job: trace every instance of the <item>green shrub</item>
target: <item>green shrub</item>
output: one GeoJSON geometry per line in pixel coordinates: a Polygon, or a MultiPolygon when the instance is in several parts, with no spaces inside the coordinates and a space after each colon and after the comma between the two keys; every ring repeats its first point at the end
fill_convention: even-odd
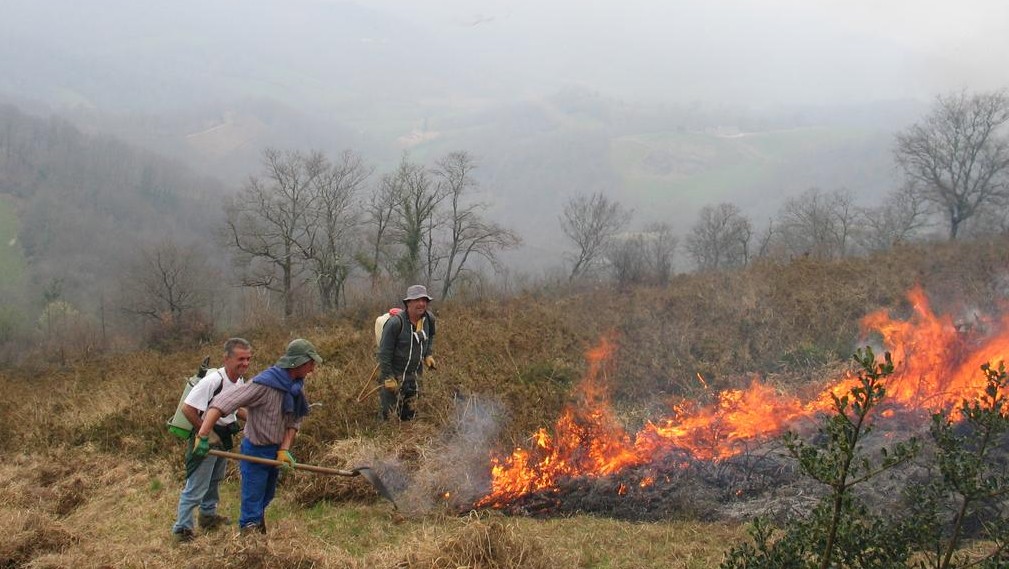
{"type": "Polygon", "coordinates": [[[1009,535],[1009,520],[1005,517],[1006,495],[1009,490],[1009,475],[1006,471],[1004,450],[1000,451],[1002,436],[1009,431],[1009,404],[1006,397],[1009,378],[1003,363],[995,369],[986,363],[980,367],[986,378],[985,392],[975,401],[964,400],[959,409],[962,421],[952,421],[946,413],[937,413],[933,416],[930,432],[936,446],[936,460],[942,479],[916,488],[914,494],[925,499],[917,499],[916,518],[922,540],[920,546],[928,558],[927,566],[939,569],[974,566],[1005,567],[1009,558],[1004,548],[1009,535]],[[968,522],[977,529],[978,536],[995,544],[986,552],[969,555],[960,551],[968,522]]]}
{"type": "Polygon", "coordinates": [[[781,537],[774,541],[775,528],[763,521],[755,522],[751,530],[754,545],[744,544],[730,550],[722,564],[723,569],[832,567],[873,568],[905,567],[913,551],[914,537],[901,520],[885,518],[869,511],[852,493],[853,486],[869,482],[881,473],[913,458],[918,450],[917,442],[896,443],[890,449],[884,448],[876,461],[862,453],[861,443],[872,428],[870,417],[886,394],[881,379],[893,373],[893,364],[889,353],[885,354],[884,363],[877,365],[872,349],[857,352],[854,357],[861,368],[858,385],[846,396],[833,396],[834,413],[824,419],[819,431],[822,444],[807,443],[791,432],[785,435],[785,443],[791,455],[797,460],[801,472],[826,486],[829,491],[808,518],[791,521],[783,528],[781,537]]]}

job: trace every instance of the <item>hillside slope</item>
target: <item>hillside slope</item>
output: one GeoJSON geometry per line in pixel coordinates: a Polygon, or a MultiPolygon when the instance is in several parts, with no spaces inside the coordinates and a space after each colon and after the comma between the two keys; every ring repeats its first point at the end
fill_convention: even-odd
{"type": "MultiPolygon", "coordinates": [[[[224,192],[220,182],[196,175],[183,166],[105,136],[88,136],[61,118],[44,119],[25,114],[11,106],[0,106],[0,191],[6,215],[15,214],[19,220],[17,234],[7,239],[3,245],[11,247],[10,254],[24,258],[23,285],[33,291],[24,299],[28,306],[41,304],[43,288],[56,286],[62,298],[80,306],[95,307],[102,292],[114,294],[125,265],[141,245],[162,241],[175,234],[187,241],[209,240],[222,211],[218,203],[224,192]]],[[[5,234],[15,225],[4,225],[5,234]]]]}
{"type": "MultiPolygon", "coordinates": [[[[84,558],[108,566],[172,566],[183,555],[195,563],[219,562],[224,566],[439,567],[435,559],[449,554],[459,566],[474,565],[472,555],[513,555],[502,567],[623,567],[656,566],[687,567],[714,566],[726,545],[742,537],[737,526],[665,519],[643,525],[580,517],[547,521],[512,519],[485,513],[459,519],[456,513],[486,491],[491,456],[527,445],[534,430],[552,425],[563,405],[585,398],[573,389],[587,368],[583,353],[605,335],[617,346],[606,373],[615,416],[630,430],[667,413],[680,397],[700,401],[714,391],[746,385],[756,372],[778,391],[800,393],[833,377],[856,345],[879,340],[862,335],[859,318],[882,307],[900,319],[914,310],[904,293],[921,284],[937,312],[948,315],[950,325],[966,315],[997,314],[1005,299],[1004,278],[1009,272],[1009,246],[1004,241],[907,247],[873,258],[826,262],[804,259],[789,264],[761,265],[738,272],[679,276],[668,287],[630,290],[549,291],[469,305],[450,303],[434,305],[439,318],[438,369],[426,378],[418,421],[403,425],[378,423],[370,379],[374,352],[370,316],[263,330],[228,331],[250,337],[256,349],[252,373],[270,365],[292,337],[310,337],[327,360],[306,383],[310,399],[317,403],[293,449],[301,462],[337,466],[372,465],[397,486],[400,511],[395,513],[358,479],[286,476],[271,512],[269,541],[228,541],[223,553],[203,536],[185,549],[172,549],[168,532],[181,476],[181,444],[166,433],[163,424],[174,408],[184,380],[204,355],[217,356],[218,346],[200,346],[165,354],[146,352],[96,358],[59,369],[35,360],[30,367],[0,370],[0,385],[22,396],[0,399],[0,448],[14,459],[0,468],[5,504],[0,514],[10,531],[0,543],[0,561],[43,566],[79,565],[84,558]]],[[[233,514],[237,505],[234,477],[225,486],[226,509],[233,514]]]]}

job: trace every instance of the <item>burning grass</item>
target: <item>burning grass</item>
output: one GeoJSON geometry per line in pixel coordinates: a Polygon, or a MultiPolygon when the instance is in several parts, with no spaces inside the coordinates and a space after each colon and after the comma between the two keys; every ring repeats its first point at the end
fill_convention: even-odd
{"type": "MultiPolygon", "coordinates": [[[[698,504],[714,504],[715,492],[704,480],[704,463],[714,466],[773,439],[832,410],[834,398],[845,397],[859,382],[849,373],[828,380],[820,394],[807,401],[780,393],[756,379],[747,388],[723,390],[706,402],[686,400],[672,403],[670,415],[647,423],[635,434],[628,433],[610,405],[611,379],[606,375],[616,348],[607,336],[587,354],[589,369],[551,431],[542,427],[533,434],[531,446],[494,460],[491,492],[476,503],[512,512],[537,513],[584,511],[622,516],[629,511],[644,519],[666,516],[698,515],[698,504]],[[687,487],[686,500],[677,499],[679,488],[687,487]]],[[[915,287],[908,295],[911,315],[904,319],[893,318],[886,309],[867,314],[862,323],[865,334],[878,334],[886,350],[892,351],[899,366],[884,382],[888,398],[881,419],[898,415],[920,418],[932,411],[953,409],[961,400],[976,398],[985,392],[985,380],[979,369],[984,362],[1002,362],[1009,353],[1009,318],[964,330],[954,326],[952,317],[934,314],[923,290],[915,287]]]]}

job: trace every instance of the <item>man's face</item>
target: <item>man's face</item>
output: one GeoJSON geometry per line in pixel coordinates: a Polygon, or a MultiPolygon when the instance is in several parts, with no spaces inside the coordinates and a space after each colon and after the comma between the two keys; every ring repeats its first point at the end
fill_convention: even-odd
{"type": "Polygon", "coordinates": [[[231,354],[225,354],[224,361],[224,366],[230,378],[235,379],[244,375],[248,369],[251,363],[252,353],[251,349],[236,346],[232,350],[231,354]]]}
{"type": "Polygon", "coordinates": [[[428,300],[425,298],[420,298],[418,299],[411,300],[406,303],[408,314],[412,322],[415,321],[425,314],[428,304],[428,300]]]}
{"type": "Polygon", "coordinates": [[[309,374],[313,372],[316,366],[315,360],[310,359],[309,361],[295,368],[292,368],[291,372],[294,379],[302,379],[306,378],[309,374]]]}

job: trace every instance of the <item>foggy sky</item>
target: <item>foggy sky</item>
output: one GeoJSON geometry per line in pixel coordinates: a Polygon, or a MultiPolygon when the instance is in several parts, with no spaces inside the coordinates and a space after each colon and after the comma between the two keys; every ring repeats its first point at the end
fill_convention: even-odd
{"type": "Polygon", "coordinates": [[[451,0],[435,3],[409,3],[379,0],[374,3],[474,46],[512,45],[508,55],[491,54],[487,60],[523,61],[540,69],[555,82],[582,83],[629,98],[763,105],[776,104],[829,104],[910,97],[928,99],[938,91],[1005,87],[1009,74],[1003,58],[1009,47],[1009,3],[990,1],[949,2],[901,0],[897,1],[721,0],[656,2],[645,0],[611,1],[557,1],[451,0]]]}
{"type": "MultiPolygon", "coordinates": [[[[323,109],[355,97],[382,96],[402,102],[422,102],[424,97],[491,98],[536,97],[568,85],[579,85],[632,101],[700,102],[760,107],[797,104],[814,105],[908,98],[928,100],[941,91],[1002,88],[1009,82],[1009,67],[1003,64],[1009,45],[1009,4],[992,0],[971,0],[962,2],[757,0],[650,1],[518,0],[363,0],[356,2],[325,0],[178,1],[169,3],[51,0],[24,2],[4,0],[0,30],[5,40],[0,52],[0,91],[42,98],[57,105],[108,104],[88,91],[89,81],[122,80],[126,65],[136,65],[135,89],[140,92],[185,81],[195,90],[206,77],[231,75],[230,91],[194,93],[191,98],[213,100],[241,95],[241,86],[292,104],[323,109]],[[77,69],[61,82],[36,86],[29,74],[57,73],[63,64],[77,69]],[[355,81],[343,97],[324,95],[340,84],[341,76],[355,81]],[[16,64],[27,59],[39,64],[29,69],[16,64]]],[[[149,103],[170,106],[170,100],[149,103]]]]}

